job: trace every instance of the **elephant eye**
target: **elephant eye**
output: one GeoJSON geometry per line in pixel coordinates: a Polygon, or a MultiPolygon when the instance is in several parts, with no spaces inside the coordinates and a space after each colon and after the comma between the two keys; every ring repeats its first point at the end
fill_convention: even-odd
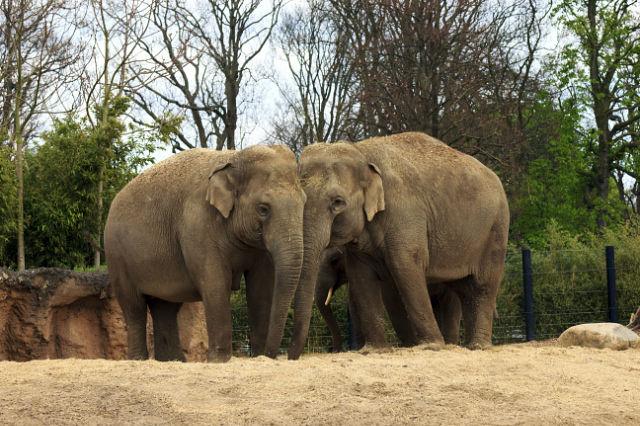
{"type": "Polygon", "coordinates": [[[270,206],[267,204],[261,203],[259,204],[258,204],[256,208],[259,215],[264,218],[268,216],[270,213],[270,206]]]}
{"type": "Polygon", "coordinates": [[[346,207],[346,202],[342,197],[338,196],[332,200],[331,204],[331,208],[334,212],[338,212],[340,211],[346,207]]]}

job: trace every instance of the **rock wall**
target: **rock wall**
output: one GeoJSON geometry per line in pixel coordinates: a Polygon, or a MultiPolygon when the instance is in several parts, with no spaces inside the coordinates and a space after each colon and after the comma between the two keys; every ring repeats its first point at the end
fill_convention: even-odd
{"type": "MultiPolygon", "coordinates": [[[[86,358],[126,359],[126,327],[120,308],[111,291],[106,273],[82,273],[55,268],[41,268],[18,273],[0,269],[0,360],[26,361],[35,359],[86,358]]],[[[202,361],[206,360],[207,338],[202,303],[190,303],[183,305],[178,317],[182,347],[188,361],[202,361]]],[[[148,341],[150,353],[153,354],[152,333],[152,321],[148,318],[148,341]]]]}

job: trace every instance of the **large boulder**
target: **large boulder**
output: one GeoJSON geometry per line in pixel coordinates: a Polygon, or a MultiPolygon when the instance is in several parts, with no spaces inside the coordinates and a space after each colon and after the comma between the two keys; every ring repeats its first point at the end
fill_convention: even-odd
{"type": "MultiPolygon", "coordinates": [[[[0,269],[0,360],[26,361],[35,359],[76,358],[93,358],[126,359],[126,328],[120,308],[111,291],[106,273],[82,273],[56,268],[40,268],[19,273],[0,269]]],[[[188,361],[202,361],[206,360],[207,338],[202,303],[189,303],[183,305],[178,318],[183,351],[188,361]]],[[[152,320],[148,319],[148,340],[150,352],[153,352],[152,337],[152,320]]]]}
{"type": "Polygon", "coordinates": [[[626,327],[616,323],[594,323],[590,324],[582,324],[571,327],[562,333],[558,340],[560,345],[565,346],[579,346],[597,348],[607,348],[617,350],[640,347],[640,339],[637,334],[626,327]]]}

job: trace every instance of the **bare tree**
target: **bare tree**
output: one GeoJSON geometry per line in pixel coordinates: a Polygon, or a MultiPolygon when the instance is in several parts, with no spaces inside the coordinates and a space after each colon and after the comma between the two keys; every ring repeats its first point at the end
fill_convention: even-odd
{"type": "Polygon", "coordinates": [[[174,0],[158,0],[152,4],[152,23],[155,31],[141,43],[141,48],[146,54],[148,63],[146,67],[140,67],[135,71],[144,90],[137,91],[133,96],[135,102],[157,126],[171,125],[175,137],[172,142],[174,149],[193,148],[196,144],[190,141],[189,128],[184,129],[183,120],[192,126],[191,130],[196,136],[198,145],[204,147],[215,144],[216,149],[236,149],[236,143],[239,113],[242,107],[240,96],[241,89],[246,86],[250,77],[250,64],[264,48],[276,24],[282,4],[282,0],[276,0],[266,7],[264,2],[249,0],[204,1],[187,7],[174,0]],[[169,114],[157,112],[158,105],[165,110],[169,109],[169,114]]]}
{"type": "Polygon", "coordinates": [[[533,66],[540,48],[543,21],[549,7],[540,12],[536,0],[520,0],[512,3],[499,0],[426,0],[407,2],[359,0],[329,0],[340,26],[349,35],[357,82],[358,119],[365,135],[386,134],[410,130],[424,131],[458,148],[478,156],[502,172],[506,182],[510,182],[509,174],[515,175],[524,145],[520,129],[526,125],[522,111],[534,100],[539,77],[533,66]]]}
{"type": "Polygon", "coordinates": [[[2,0],[0,4],[2,34],[0,42],[0,48],[4,61],[0,66],[2,81],[1,97],[2,115],[0,124],[8,136],[9,142],[15,153],[16,172],[18,197],[17,218],[17,238],[18,244],[17,261],[19,270],[25,270],[25,258],[24,235],[25,230],[24,211],[24,151],[26,143],[33,135],[37,119],[46,109],[46,104],[60,86],[65,84],[68,79],[67,69],[77,58],[77,51],[73,47],[74,25],[68,21],[68,5],[63,0],[2,0]]]}
{"type": "Polygon", "coordinates": [[[356,85],[354,63],[349,54],[350,44],[349,38],[335,20],[331,9],[322,0],[308,0],[306,5],[298,7],[284,16],[277,34],[277,48],[283,52],[294,83],[293,95],[288,87],[276,80],[285,101],[286,110],[283,116],[277,117],[273,124],[273,133],[274,139],[287,144],[297,151],[306,145],[321,141],[333,142],[339,139],[358,137],[351,123],[356,108],[355,101],[356,85]]]}
{"type": "Polygon", "coordinates": [[[197,42],[192,39],[192,33],[189,29],[189,19],[195,19],[190,11],[176,2],[165,0],[151,3],[150,18],[151,30],[147,36],[141,39],[140,48],[145,57],[145,61],[133,66],[131,73],[136,76],[139,89],[131,92],[132,98],[138,107],[152,120],[151,124],[139,117],[133,117],[139,124],[168,130],[174,150],[224,144],[223,125],[224,107],[219,89],[223,84],[216,69],[197,42]],[[192,142],[192,135],[195,135],[196,142],[192,142]]]}

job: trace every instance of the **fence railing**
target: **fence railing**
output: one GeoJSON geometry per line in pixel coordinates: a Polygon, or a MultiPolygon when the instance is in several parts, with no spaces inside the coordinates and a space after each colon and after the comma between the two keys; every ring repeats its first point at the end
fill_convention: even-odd
{"type": "MultiPolygon", "coordinates": [[[[603,249],[595,250],[591,249],[583,250],[561,249],[540,251],[524,250],[510,250],[507,255],[504,276],[497,302],[498,319],[494,319],[493,340],[496,344],[555,338],[568,327],[581,323],[605,321],[627,323],[629,317],[640,305],[640,259],[633,253],[607,246],[603,249]]],[[[249,335],[244,294],[239,292],[234,298],[234,350],[249,354],[249,335]]],[[[331,346],[331,336],[323,320],[314,308],[306,350],[310,352],[327,352],[331,346]]],[[[343,286],[334,296],[332,306],[342,332],[345,349],[350,339],[346,290],[343,286]]],[[[283,346],[287,346],[292,329],[291,317],[287,324],[283,346]]],[[[395,336],[389,324],[388,335],[391,342],[395,342],[395,336]]]]}

